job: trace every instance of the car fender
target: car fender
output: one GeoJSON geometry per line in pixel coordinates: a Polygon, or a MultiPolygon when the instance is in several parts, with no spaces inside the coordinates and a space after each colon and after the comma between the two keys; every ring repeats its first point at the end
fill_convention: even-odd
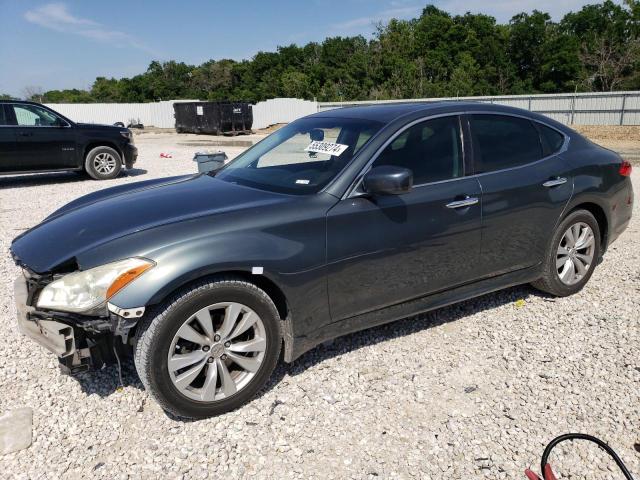
{"type": "Polygon", "coordinates": [[[193,282],[219,274],[238,274],[260,286],[263,280],[276,287],[286,300],[288,316],[295,317],[295,336],[300,335],[330,321],[326,273],[326,210],[336,201],[335,197],[310,199],[308,208],[302,209],[295,203],[289,206],[278,205],[257,219],[248,212],[229,215],[226,221],[220,216],[177,223],[135,233],[118,239],[85,254],[96,266],[116,259],[134,256],[148,258],[157,264],[153,267],[109,299],[110,303],[122,309],[131,309],[159,304],[166,300],[173,293],[193,282]],[[288,219],[281,224],[266,217],[272,214],[288,219]]]}

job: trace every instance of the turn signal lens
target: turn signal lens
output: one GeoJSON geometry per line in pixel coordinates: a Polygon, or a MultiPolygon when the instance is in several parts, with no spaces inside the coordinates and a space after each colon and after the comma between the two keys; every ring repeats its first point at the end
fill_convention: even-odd
{"type": "Polygon", "coordinates": [[[632,165],[629,161],[623,160],[623,161],[619,168],[619,173],[621,176],[628,177],[631,175],[632,171],[632,165]]]}
{"type": "Polygon", "coordinates": [[[106,297],[108,299],[110,298],[127,285],[153,266],[151,263],[146,263],[132,268],[118,276],[113,282],[107,290],[106,297]]]}

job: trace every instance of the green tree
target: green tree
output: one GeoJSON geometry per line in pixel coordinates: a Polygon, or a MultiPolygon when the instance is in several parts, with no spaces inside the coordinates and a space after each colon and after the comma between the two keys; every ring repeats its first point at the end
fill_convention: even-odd
{"type": "Polygon", "coordinates": [[[305,73],[291,69],[282,74],[282,79],[281,77],[283,92],[286,97],[304,98],[310,98],[309,89],[309,81],[308,77],[305,73]]]}
{"type": "Polygon", "coordinates": [[[618,5],[609,0],[600,4],[588,5],[577,12],[566,14],[561,23],[563,28],[578,40],[580,47],[579,55],[582,67],[581,83],[588,89],[608,91],[619,88],[628,78],[637,77],[640,60],[640,8],[635,0],[626,1],[625,6],[618,5]]]}
{"type": "Polygon", "coordinates": [[[97,77],[90,90],[52,90],[45,93],[38,87],[25,87],[25,97],[39,100],[69,102],[144,102],[173,99],[245,100],[256,101],[281,96],[292,96],[325,101],[557,92],[580,90],[640,89],[640,0],[625,0],[623,5],[607,0],[569,13],[557,24],[547,13],[536,10],[515,15],[508,24],[498,24],[493,17],[481,14],[454,15],[428,4],[417,18],[406,20],[393,19],[377,26],[371,40],[361,36],[328,38],[301,46],[293,44],[278,47],[274,52],[259,51],[252,59],[237,61],[231,59],[211,60],[197,66],[175,61],[152,62],[145,72],[126,79],[97,77]]]}

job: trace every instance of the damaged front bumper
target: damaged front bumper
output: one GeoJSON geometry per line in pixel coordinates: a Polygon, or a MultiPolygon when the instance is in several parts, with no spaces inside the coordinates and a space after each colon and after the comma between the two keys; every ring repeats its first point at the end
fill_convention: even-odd
{"type": "Polygon", "coordinates": [[[61,371],[67,374],[74,374],[93,369],[99,369],[114,362],[119,355],[131,355],[130,331],[137,323],[138,318],[144,313],[144,308],[135,309],[135,311],[123,310],[109,304],[109,315],[104,317],[96,317],[77,315],[60,312],[41,311],[36,309],[34,291],[37,287],[38,281],[20,276],[14,281],[14,290],[18,328],[20,332],[56,355],[59,359],[61,371]]]}

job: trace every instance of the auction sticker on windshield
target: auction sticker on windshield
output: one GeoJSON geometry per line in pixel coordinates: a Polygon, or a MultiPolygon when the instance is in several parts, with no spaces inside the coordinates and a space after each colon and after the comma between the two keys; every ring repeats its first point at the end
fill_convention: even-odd
{"type": "Polygon", "coordinates": [[[318,153],[325,153],[330,155],[337,156],[341,155],[348,147],[348,145],[319,141],[312,141],[303,151],[318,153]]]}

